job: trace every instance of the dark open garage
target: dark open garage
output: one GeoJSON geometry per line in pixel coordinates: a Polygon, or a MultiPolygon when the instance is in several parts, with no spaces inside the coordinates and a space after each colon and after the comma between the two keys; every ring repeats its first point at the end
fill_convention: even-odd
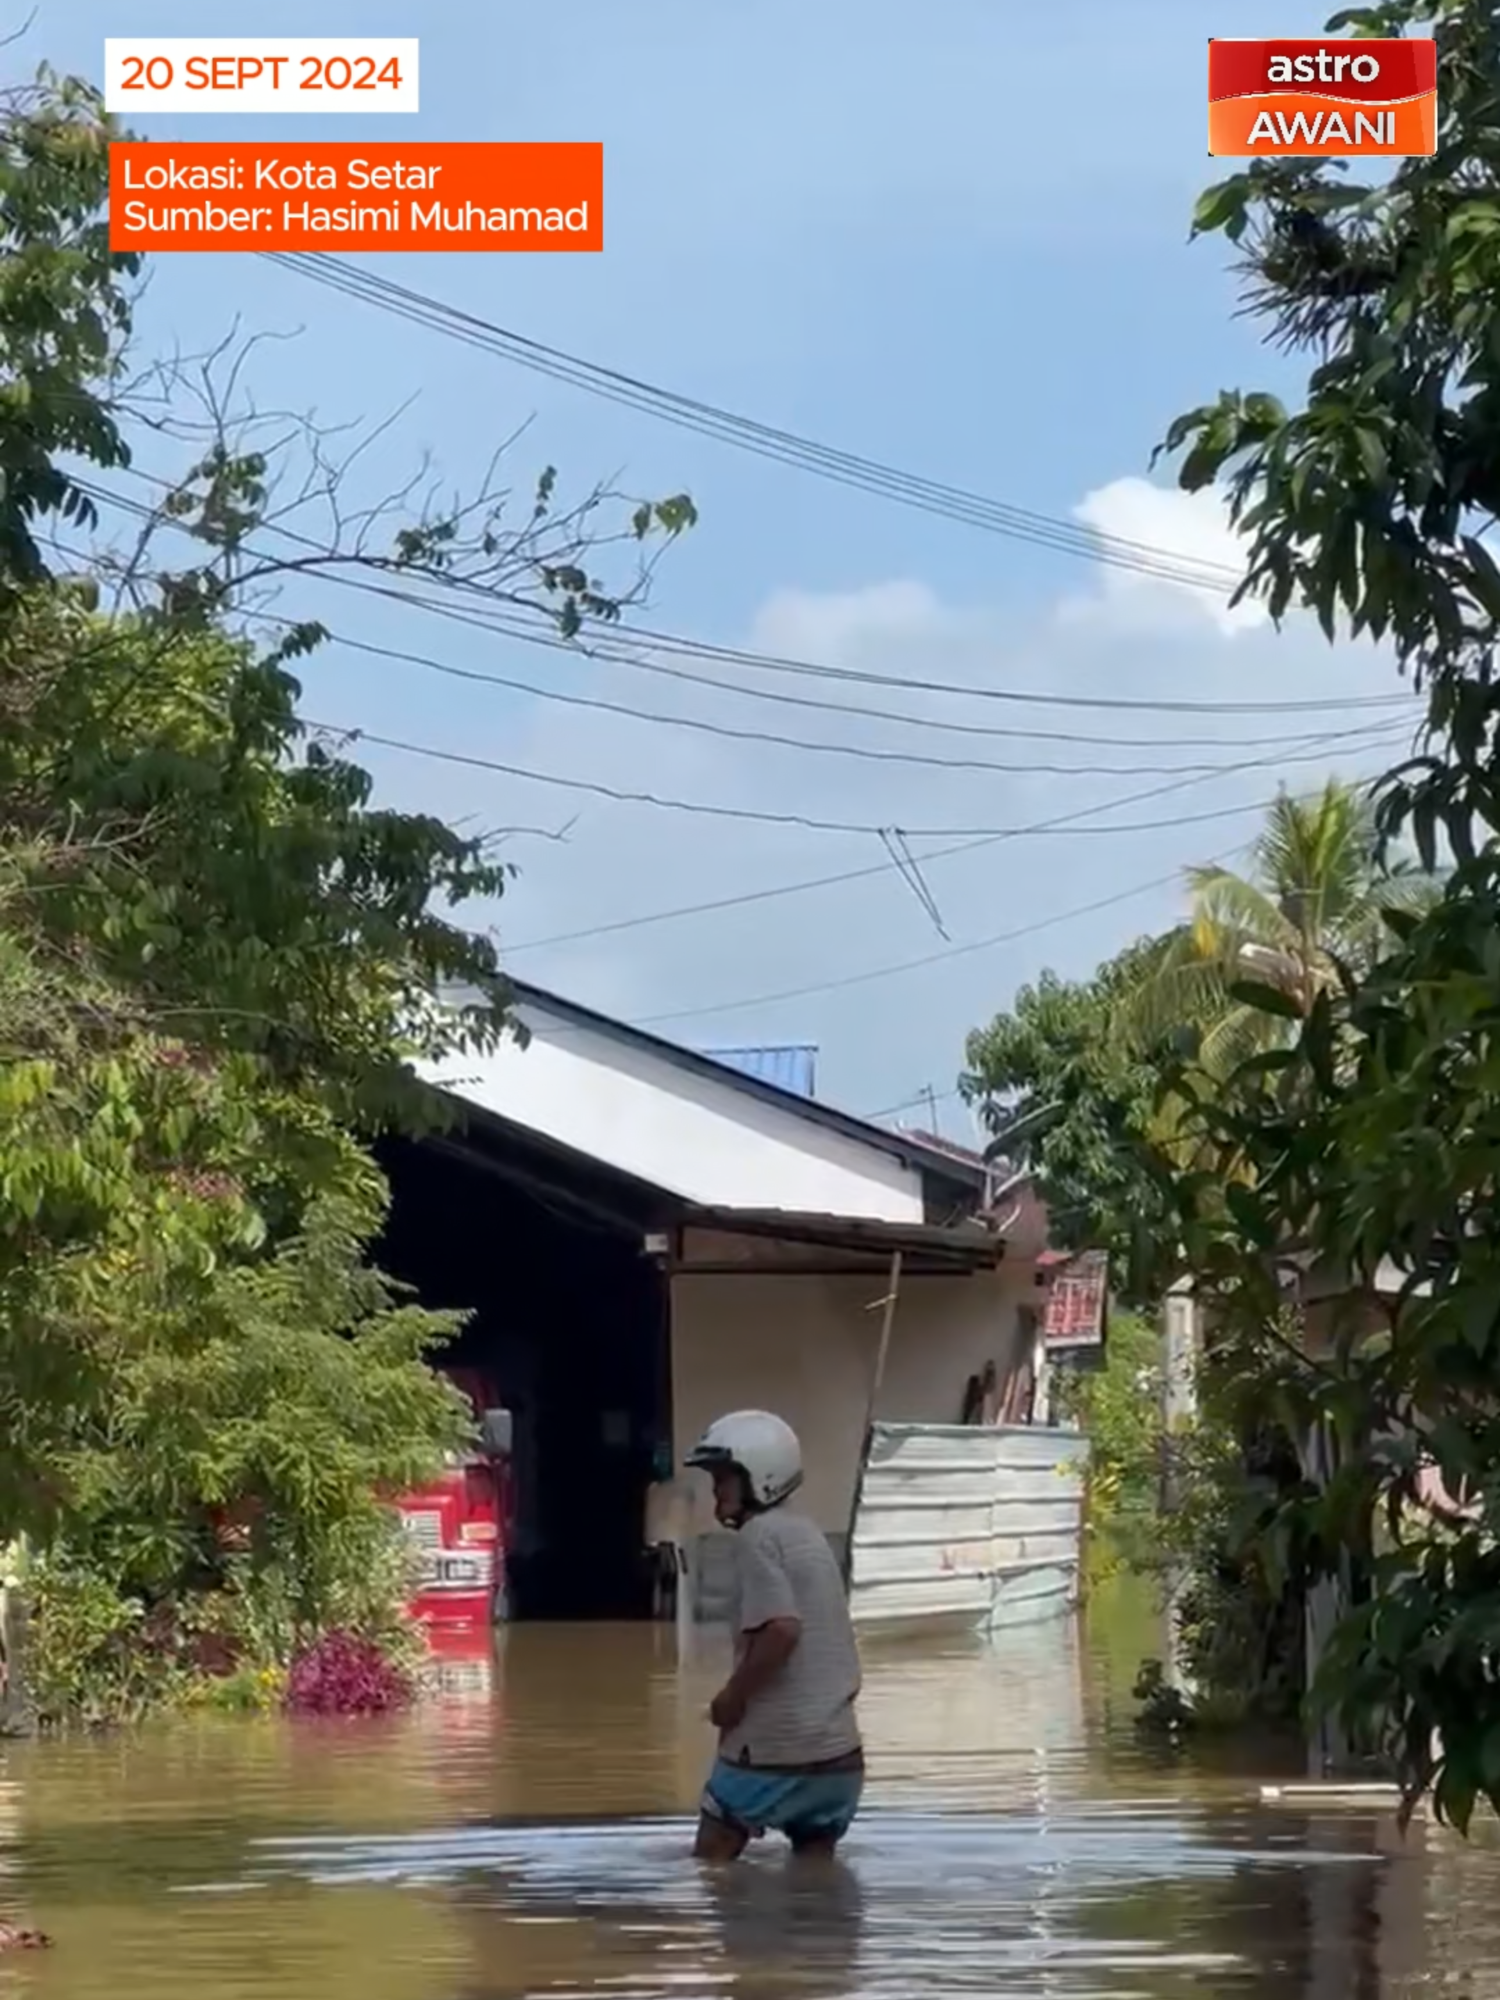
{"type": "Polygon", "coordinates": [[[507,1566],[509,1615],[516,1620],[635,1619],[651,1615],[652,1583],[643,1545],[643,1507],[658,1453],[672,1441],[667,1280],[645,1239],[660,1222],[660,1193],[483,1112],[467,1111],[461,1126],[433,1138],[387,1141],[379,1151],[393,1194],[389,1225],[375,1256],[384,1270],[413,1288],[428,1308],[468,1310],[473,1318],[439,1364],[484,1375],[513,1418],[513,1515],[507,1566]]]}

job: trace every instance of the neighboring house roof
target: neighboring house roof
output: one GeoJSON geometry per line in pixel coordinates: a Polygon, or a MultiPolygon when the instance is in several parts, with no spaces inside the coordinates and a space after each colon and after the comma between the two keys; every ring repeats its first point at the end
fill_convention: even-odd
{"type": "Polygon", "coordinates": [[[816,1097],[816,1063],[818,1052],[816,1045],[797,1044],[714,1048],[700,1051],[711,1059],[782,1090],[810,1099],[816,1097]]]}
{"type": "Polygon", "coordinates": [[[981,1159],[959,1156],[945,1147],[876,1125],[741,1069],[722,1057],[704,1054],[612,1018],[541,987],[509,977],[509,990],[522,1011],[528,1003],[606,1038],[645,1051],[688,1072],[702,1075],[865,1145],[952,1186],[983,1191],[987,1172],[981,1159]]]}

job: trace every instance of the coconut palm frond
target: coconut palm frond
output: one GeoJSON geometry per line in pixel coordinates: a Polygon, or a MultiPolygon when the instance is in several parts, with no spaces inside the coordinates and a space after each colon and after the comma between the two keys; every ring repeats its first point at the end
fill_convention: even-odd
{"type": "Polygon", "coordinates": [[[1188,918],[1134,969],[1134,984],[1120,996],[1115,1012],[1115,1030],[1141,1045],[1188,1024],[1199,1029],[1218,1073],[1226,1073],[1240,1048],[1248,1051],[1276,1017],[1245,1008],[1233,989],[1245,981],[1276,985],[1304,1008],[1348,966],[1357,972],[1372,962],[1391,942],[1383,910],[1422,910],[1440,890],[1437,880],[1401,859],[1383,868],[1374,804],[1368,789],[1332,780],[1310,800],[1282,792],[1270,807],[1246,874],[1218,865],[1196,867],[1186,873],[1191,902],[1188,918]]]}
{"type": "Polygon", "coordinates": [[[1284,1045],[1288,1041],[1290,1024],[1282,1018],[1248,1004],[1241,1003],[1228,1009],[1205,1030],[1199,1049],[1199,1064],[1206,1074],[1217,1079],[1227,1078],[1245,1061],[1272,1048],[1284,1045]]]}
{"type": "Polygon", "coordinates": [[[1193,927],[1204,955],[1220,956],[1227,964],[1237,961],[1245,941],[1295,953],[1299,943],[1299,931],[1282,910],[1273,890],[1221,867],[1190,870],[1189,883],[1193,896],[1193,927]]]}
{"type": "Polygon", "coordinates": [[[1429,873],[1414,866],[1404,867],[1384,875],[1372,886],[1371,901],[1377,914],[1389,910],[1416,915],[1425,914],[1442,896],[1448,871],[1429,873]]]}
{"type": "Polygon", "coordinates": [[[1138,1048],[1151,1046],[1184,1027],[1213,1017],[1227,1001],[1227,983],[1218,960],[1200,955],[1190,930],[1171,935],[1165,950],[1143,972],[1139,982],[1118,994],[1110,1013],[1110,1033],[1127,1045],[1138,1048]]]}
{"type": "Polygon", "coordinates": [[[1375,804],[1367,790],[1330,779],[1318,795],[1300,798],[1282,790],[1269,808],[1265,826],[1256,844],[1257,867],[1268,879],[1346,872],[1353,876],[1368,872],[1377,849],[1375,804]]]}
{"type": "Polygon", "coordinates": [[[1283,792],[1273,804],[1255,852],[1255,871],[1270,890],[1285,917],[1308,941],[1337,930],[1365,901],[1376,872],[1377,836],[1373,806],[1366,794],[1332,780],[1314,800],[1299,800],[1283,792]]]}
{"type": "Polygon", "coordinates": [[[1147,1138],[1155,1150],[1181,1170],[1189,1170],[1195,1162],[1201,1143],[1191,1121],[1192,1106],[1186,1098],[1169,1093],[1158,1103],[1148,1123],[1147,1138]]]}

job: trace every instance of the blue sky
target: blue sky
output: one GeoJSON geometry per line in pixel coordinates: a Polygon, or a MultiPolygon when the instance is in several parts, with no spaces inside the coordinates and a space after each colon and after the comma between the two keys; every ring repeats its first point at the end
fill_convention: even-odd
{"type": "MultiPolygon", "coordinates": [[[[601,139],[606,147],[606,250],[598,257],[441,255],[363,260],[418,289],[597,362],[932,478],[1187,552],[1231,557],[1217,513],[1143,488],[1151,449],[1172,413],[1236,381],[1276,384],[1284,370],[1254,345],[1215,249],[1185,243],[1194,191],[1214,174],[1204,152],[1205,13],[1181,0],[1020,11],[986,0],[707,8],[578,0],[566,11],[264,2],[251,12],[215,10],[214,33],[421,35],[423,108],[416,119],[142,120],[150,137],[601,139]]],[[[875,837],[690,818],[371,749],[366,758],[391,802],[482,822],[569,830],[566,841],[516,836],[517,881],[496,918],[516,973],[695,1044],[807,1040],[821,1047],[821,1093],[858,1112],[882,1111],[933,1087],[948,1131],[964,1035],[1046,964],[1077,973],[1180,906],[1169,886],[1054,922],[1244,842],[1282,751],[1244,738],[1347,730],[1366,716],[1143,718],[903,695],[894,705],[954,722],[1078,728],[1104,743],[1037,745],[985,736],[970,751],[1023,769],[960,773],[745,744],[550,703],[334,648],[306,668],[308,712],[383,734],[629,789],[877,825],[1011,827],[1167,781],[1090,769],[1269,760],[1114,817],[1176,820],[1150,831],[1018,839],[926,870],[947,939],[894,871],[711,914],[599,933],[605,924],[862,867],[885,858],[875,837]],[[1192,825],[1190,816],[1239,805],[1243,817],[1192,825]],[[1071,778],[1026,768],[1031,759],[1079,767],[1071,778]]],[[[232,333],[263,335],[243,379],[259,407],[314,411],[324,424],[373,425],[415,398],[353,477],[369,501],[399,485],[426,454],[461,491],[520,422],[516,484],[551,462],[570,491],[610,475],[642,494],[690,490],[703,518],[661,570],[648,621],[673,632],[879,672],[1041,692],[1196,700],[1320,700],[1393,690],[1394,668],[1369,649],[1332,650],[1304,630],[1228,629],[1205,600],[851,493],[544,381],[245,256],[157,259],[138,323],[139,353],[200,352],[232,333]]],[[[965,737],[799,713],[493,639],[408,611],[330,600],[289,590],[277,611],[324,614],[341,632],[461,665],[731,725],[954,757],[965,737]]],[[[203,6],[43,0],[27,40],[0,59],[100,74],[104,35],[204,32],[203,6]]],[[[1225,0],[1208,23],[1216,34],[1312,33],[1323,9],[1225,0]]],[[[1288,783],[1380,764],[1375,747],[1286,744],[1288,783]]],[[[141,446],[141,465],[170,474],[181,461],[161,440],[141,446]]]]}

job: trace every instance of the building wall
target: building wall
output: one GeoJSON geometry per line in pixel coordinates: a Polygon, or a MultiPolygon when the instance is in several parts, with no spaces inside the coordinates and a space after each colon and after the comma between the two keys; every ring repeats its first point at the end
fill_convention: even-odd
{"type": "Polygon", "coordinates": [[[801,1211],[898,1222],[923,1220],[922,1175],[889,1154],[812,1122],[789,1107],[763,1102],[734,1086],[681,1068],[663,1056],[623,1043],[528,1001],[519,1011],[532,1039],[525,1049],[510,1041],[488,1055],[465,1055],[424,1070],[428,1080],[475,1104],[701,1205],[801,1211]]]}
{"type": "MultiPolygon", "coordinates": [[[[679,1460],[713,1418],[740,1407],[768,1408],[786,1419],[800,1435],[807,1468],[802,1503],[827,1533],[841,1540],[848,1529],[882,1317],[883,1280],[877,1277],[677,1274],[672,1279],[673,1440],[679,1460]]],[[[876,1417],[893,1422],[957,1423],[967,1379],[992,1359],[1003,1376],[1016,1357],[1020,1308],[1035,1301],[1034,1267],[1026,1263],[967,1278],[907,1277],[901,1287],[876,1417]]]]}

